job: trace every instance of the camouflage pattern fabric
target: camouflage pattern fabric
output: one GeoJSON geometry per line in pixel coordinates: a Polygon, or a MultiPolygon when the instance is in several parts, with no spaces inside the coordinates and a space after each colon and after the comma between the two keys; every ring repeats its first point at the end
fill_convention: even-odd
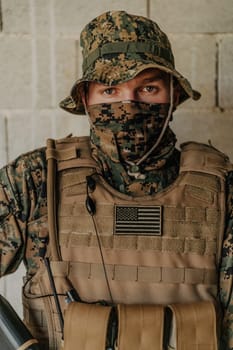
{"type": "MultiPolygon", "coordinates": [[[[0,170],[0,276],[14,272],[23,260],[26,266],[28,277],[33,274],[37,269],[39,260],[38,251],[43,241],[41,237],[46,238],[48,234],[47,221],[46,185],[47,175],[47,169],[44,149],[40,149],[33,152],[21,156],[0,170]]],[[[223,314],[223,320],[221,342],[220,350],[233,350],[233,274],[233,173],[228,173],[226,190],[228,195],[227,202],[227,207],[226,228],[223,246],[221,267],[219,268],[220,274],[219,287],[220,285],[219,298],[222,306],[223,314]]],[[[166,163],[168,173],[173,162],[173,155],[166,163]]],[[[164,177],[159,190],[167,187],[168,180],[164,177]]],[[[161,174],[157,173],[158,179],[161,174]]]]}
{"type": "Polygon", "coordinates": [[[232,172],[228,174],[226,190],[227,190],[227,204],[226,223],[225,238],[224,236],[222,255],[222,260],[220,268],[220,300],[222,304],[223,318],[222,326],[221,349],[228,350],[233,349],[233,174],[232,172]]]}
{"type": "Polygon", "coordinates": [[[167,36],[160,28],[157,23],[145,17],[128,14],[124,11],[109,11],[97,17],[85,26],[81,33],[80,40],[83,56],[83,76],[76,81],[69,96],[60,103],[60,107],[71,113],[80,114],[84,114],[84,108],[81,97],[81,93],[85,82],[94,81],[110,86],[122,83],[133,78],[139,73],[145,69],[150,68],[156,68],[171,74],[175,77],[181,88],[180,103],[190,97],[195,100],[200,99],[200,93],[192,89],[189,81],[185,78],[176,70],[171,45],[167,36]]]}
{"type": "Polygon", "coordinates": [[[35,273],[39,265],[39,259],[38,250],[44,238],[48,236],[47,219],[47,200],[46,187],[47,169],[45,153],[45,149],[39,149],[34,152],[21,156],[0,171],[0,276],[14,272],[17,268],[23,259],[29,276],[35,273]]]}
{"type": "Polygon", "coordinates": [[[169,110],[169,104],[151,104],[133,101],[98,104],[88,107],[89,118],[91,123],[91,140],[93,156],[102,168],[104,172],[104,176],[110,184],[121,192],[136,196],[155,193],[159,191],[163,188],[165,183],[168,185],[174,181],[178,174],[179,162],[179,155],[175,150],[176,138],[172,131],[168,128],[158,147],[139,167],[136,162],[152,147],[160,134],[169,110]],[[169,158],[169,163],[167,167],[166,163],[169,158]]]}
{"type": "MultiPolygon", "coordinates": [[[[88,107],[88,113],[92,124],[94,128],[114,134],[118,150],[121,156],[121,160],[135,162],[141,158],[155,143],[156,140],[160,134],[166,118],[168,114],[170,104],[152,104],[134,101],[124,101],[122,102],[106,103],[93,105],[88,107]]],[[[111,147],[108,143],[107,148],[111,147]]]]}

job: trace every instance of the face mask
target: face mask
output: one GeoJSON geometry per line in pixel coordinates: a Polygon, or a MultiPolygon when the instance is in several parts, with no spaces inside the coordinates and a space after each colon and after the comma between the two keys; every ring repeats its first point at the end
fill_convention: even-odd
{"type": "Polygon", "coordinates": [[[114,142],[121,160],[128,162],[135,162],[141,158],[144,154],[152,148],[160,134],[169,111],[170,103],[158,104],[152,104],[134,101],[125,101],[121,102],[98,104],[87,107],[92,128],[92,142],[101,144],[105,143],[104,148],[107,149],[113,149],[114,142]],[[103,137],[103,141],[99,139],[103,137]]]}

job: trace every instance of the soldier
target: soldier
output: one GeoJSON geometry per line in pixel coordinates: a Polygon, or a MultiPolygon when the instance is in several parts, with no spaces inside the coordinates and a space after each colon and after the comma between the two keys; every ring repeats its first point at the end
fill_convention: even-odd
{"type": "Polygon", "coordinates": [[[176,69],[169,40],[156,23],[144,17],[127,14],[124,10],[103,13],[86,25],[81,34],[81,45],[83,49],[83,76],[74,85],[69,96],[59,104],[65,110],[78,115],[86,112],[90,122],[90,137],[70,137],[60,140],[48,140],[47,147],[22,155],[0,171],[1,264],[0,268],[1,276],[14,272],[23,259],[27,270],[23,291],[24,321],[45,349],[59,349],[64,336],[64,349],[100,349],[113,347],[145,350],[177,348],[177,349],[233,349],[232,284],[233,169],[228,157],[211,146],[192,142],[181,145],[181,152],[176,147],[176,138],[169,125],[176,107],[189,98],[198,100],[200,95],[176,69]],[[65,308],[64,334],[62,335],[65,308]]]}

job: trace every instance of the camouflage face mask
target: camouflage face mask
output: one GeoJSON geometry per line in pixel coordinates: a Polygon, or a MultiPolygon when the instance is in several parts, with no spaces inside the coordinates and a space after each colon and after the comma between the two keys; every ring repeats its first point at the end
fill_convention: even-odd
{"type": "Polygon", "coordinates": [[[167,116],[170,104],[166,103],[162,104],[150,104],[142,102],[132,101],[125,101],[121,102],[107,103],[93,105],[88,107],[88,112],[92,128],[92,140],[98,147],[98,143],[106,152],[112,158],[114,158],[114,152],[118,151],[121,160],[125,162],[135,162],[138,160],[155,144],[156,140],[160,134],[167,116]]]}

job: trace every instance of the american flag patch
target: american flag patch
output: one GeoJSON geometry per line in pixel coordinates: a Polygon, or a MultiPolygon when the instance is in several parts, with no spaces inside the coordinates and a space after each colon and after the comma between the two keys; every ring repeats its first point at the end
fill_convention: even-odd
{"type": "Polygon", "coordinates": [[[115,205],[115,218],[114,233],[120,235],[128,234],[135,235],[154,235],[158,236],[162,234],[161,229],[162,206],[127,206],[115,205]]]}

